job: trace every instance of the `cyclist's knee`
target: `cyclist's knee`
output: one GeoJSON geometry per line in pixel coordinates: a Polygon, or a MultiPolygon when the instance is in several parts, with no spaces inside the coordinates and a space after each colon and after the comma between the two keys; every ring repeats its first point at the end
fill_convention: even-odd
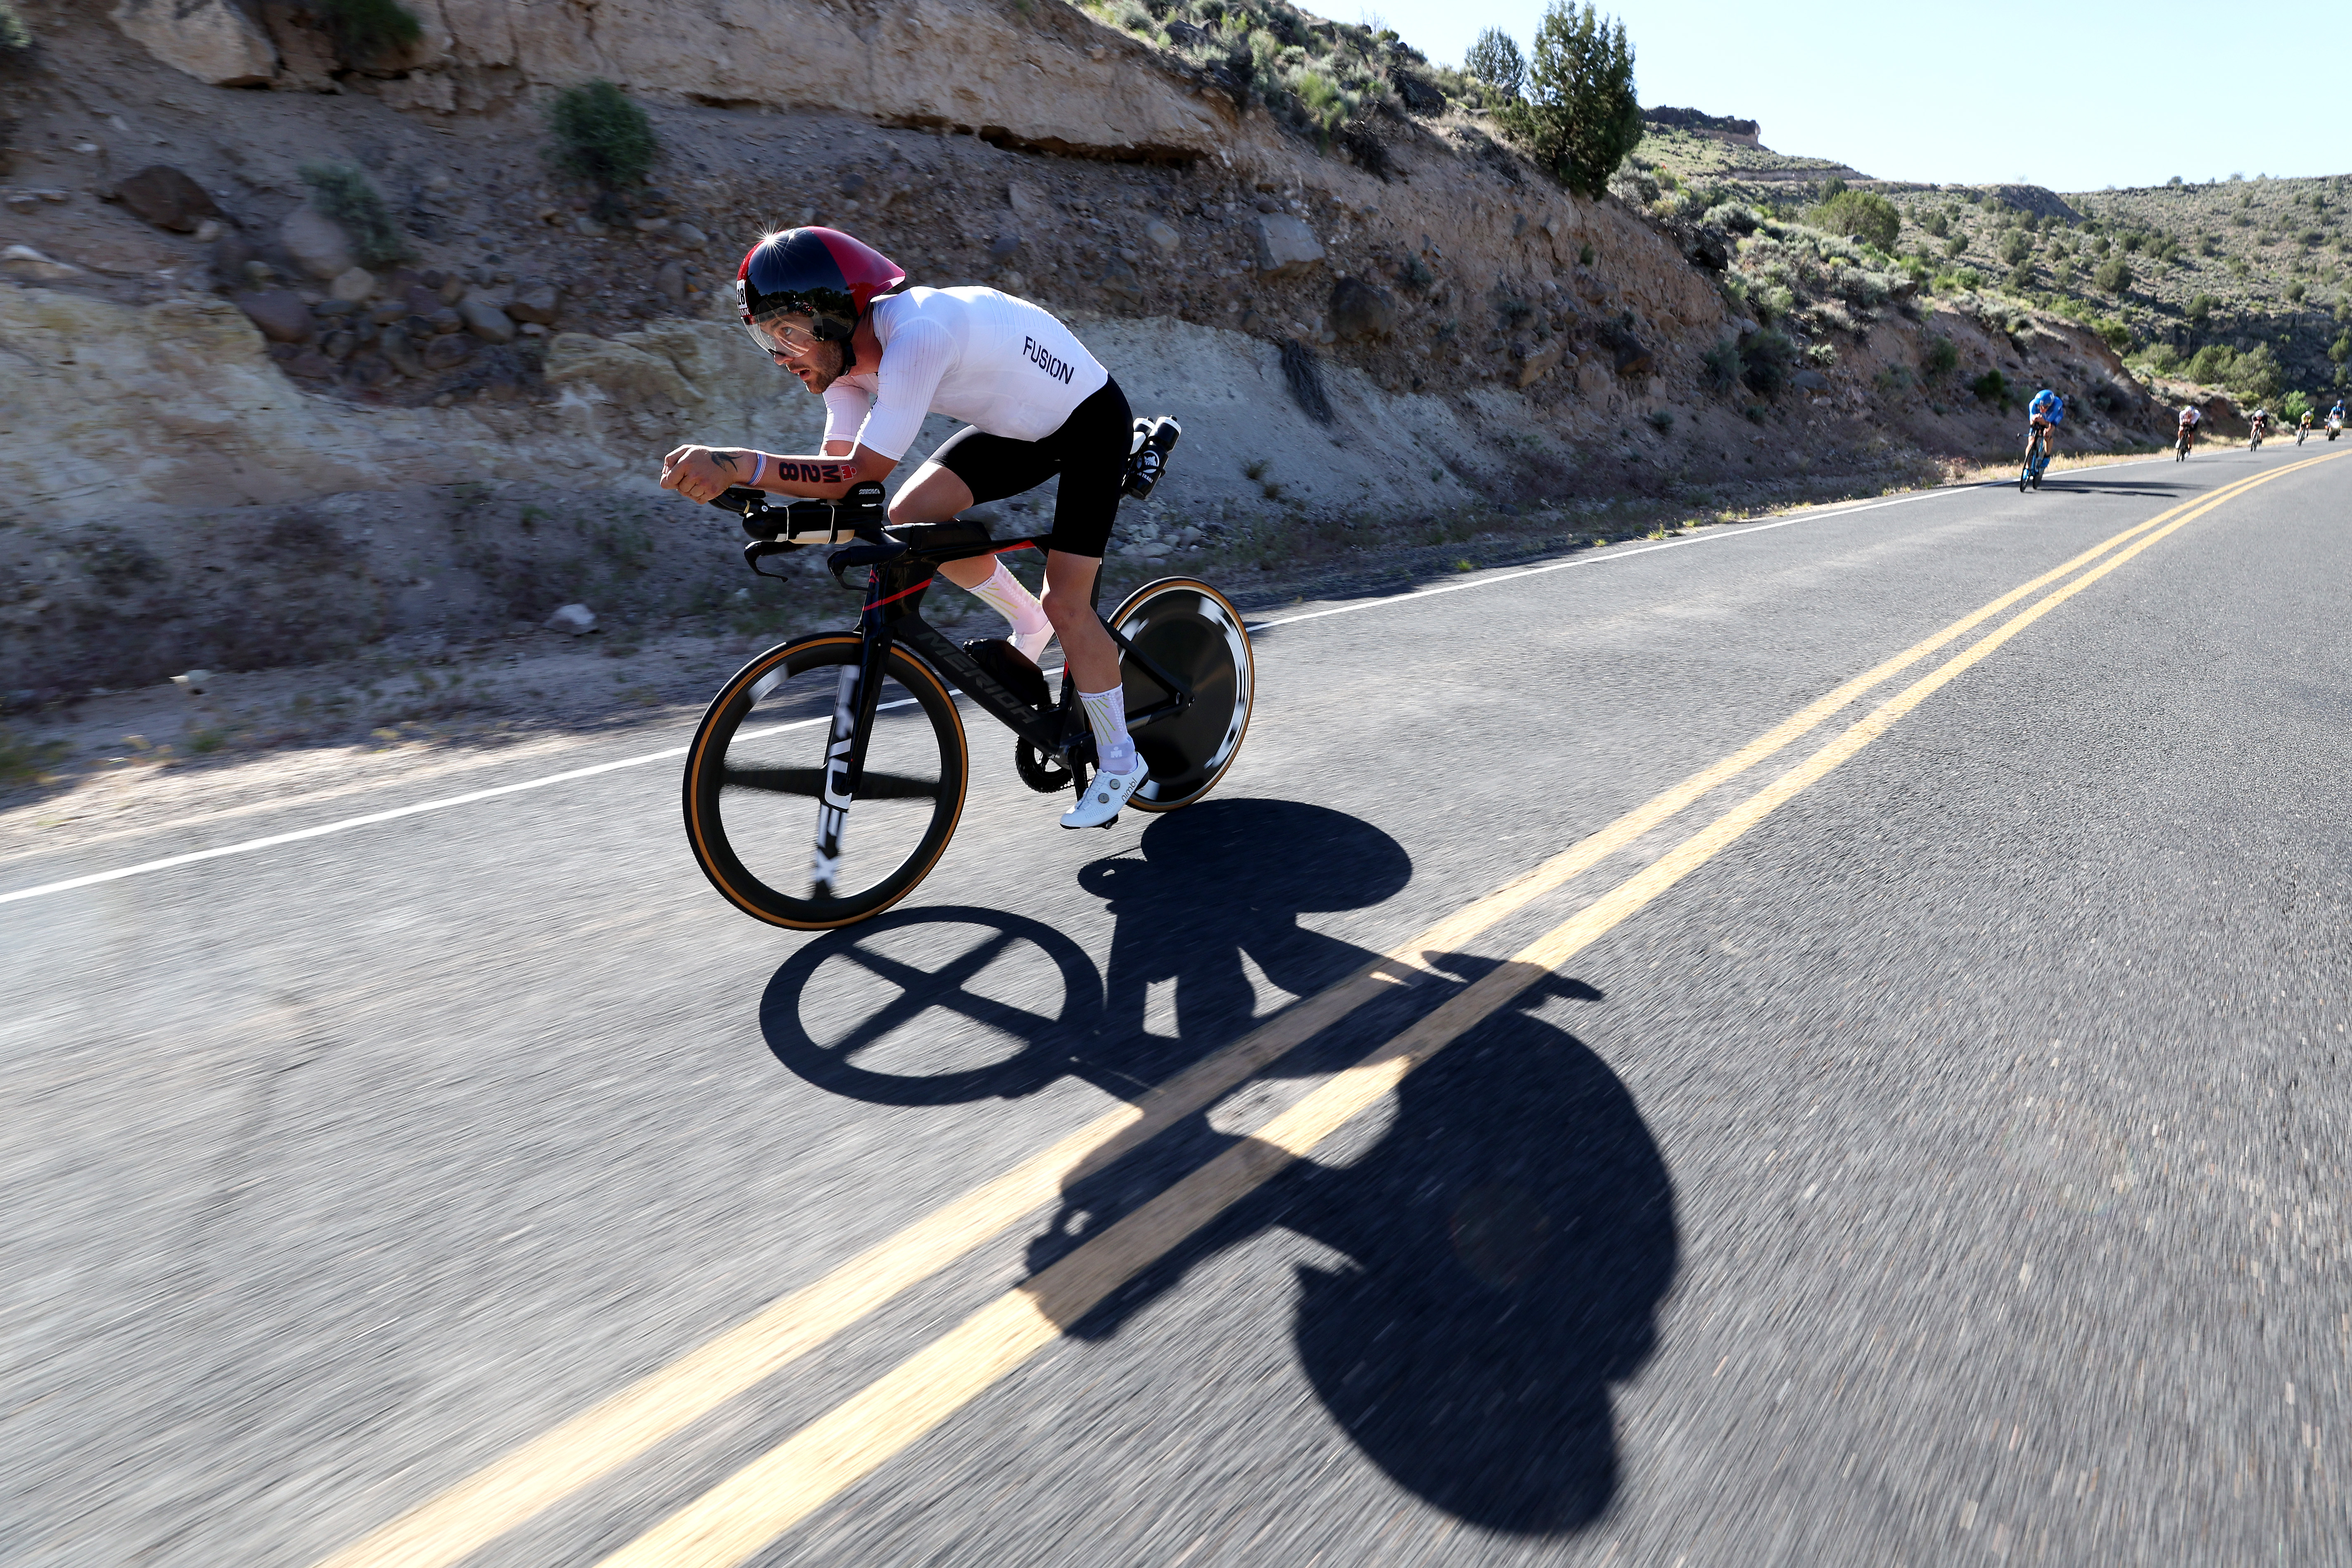
{"type": "Polygon", "coordinates": [[[1041,600],[1048,618],[1058,627],[1081,621],[1091,614],[1091,606],[1087,595],[1053,586],[1049,584],[1041,600]]]}

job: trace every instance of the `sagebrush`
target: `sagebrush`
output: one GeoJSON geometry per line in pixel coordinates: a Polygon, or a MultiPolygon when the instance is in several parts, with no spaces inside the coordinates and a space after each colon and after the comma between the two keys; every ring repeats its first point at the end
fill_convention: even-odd
{"type": "Polygon", "coordinates": [[[298,172],[312,192],[312,205],[344,229],[361,263],[376,268],[403,259],[410,253],[407,241],[383,198],[364,172],[352,164],[331,162],[304,163],[298,172]]]}
{"type": "Polygon", "coordinates": [[[658,142],[646,112],[609,80],[595,79],[559,93],[549,106],[546,118],[554,144],[553,159],[559,168],[609,193],[625,184],[641,183],[651,169],[658,151],[658,142]]]}

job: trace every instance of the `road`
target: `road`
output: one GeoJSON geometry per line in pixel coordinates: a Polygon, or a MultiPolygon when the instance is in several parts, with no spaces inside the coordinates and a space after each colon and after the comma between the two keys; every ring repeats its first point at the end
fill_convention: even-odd
{"type": "Polygon", "coordinates": [[[187,824],[0,865],[0,1031],[11,1110],[0,1130],[0,1557],[27,1564],[800,1564],[2315,1563],[2352,1561],[2347,1216],[2352,468],[2342,447],[2271,446],[1838,508],[1263,617],[1255,727],[1219,794],[1190,811],[1066,835],[984,735],[960,837],[908,903],[865,929],[809,938],[743,919],[698,878],[677,827],[673,735],[585,739],[567,756],[187,824]]]}

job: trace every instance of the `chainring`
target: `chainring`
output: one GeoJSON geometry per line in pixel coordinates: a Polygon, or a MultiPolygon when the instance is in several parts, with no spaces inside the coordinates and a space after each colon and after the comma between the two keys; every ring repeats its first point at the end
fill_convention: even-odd
{"type": "Polygon", "coordinates": [[[1050,795],[1072,788],[1075,782],[1074,773],[1058,759],[1044,755],[1026,739],[1016,741],[1016,770],[1023,782],[1036,792],[1050,795]]]}

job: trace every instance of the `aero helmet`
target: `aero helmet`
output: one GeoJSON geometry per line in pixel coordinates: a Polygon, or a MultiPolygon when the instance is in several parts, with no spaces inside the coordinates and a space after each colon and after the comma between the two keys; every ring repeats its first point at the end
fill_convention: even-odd
{"type": "Polygon", "coordinates": [[[787,353],[793,351],[772,329],[776,317],[803,314],[814,318],[808,334],[822,342],[846,342],[873,300],[905,285],[906,271],[882,254],[848,235],[825,227],[799,227],[766,236],[746,252],[736,279],[739,312],[749,334],[764,353],[787,353]]]}

